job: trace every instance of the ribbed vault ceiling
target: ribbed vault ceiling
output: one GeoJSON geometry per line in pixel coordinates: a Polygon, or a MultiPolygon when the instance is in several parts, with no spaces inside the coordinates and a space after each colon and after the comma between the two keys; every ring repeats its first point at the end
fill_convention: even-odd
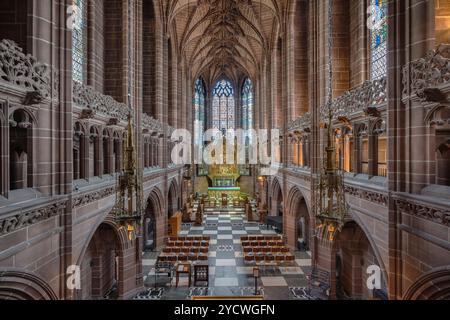
{"type": "Polygon", "coordinates": [[[212,81],[224,75],[234,81],[242,74],[253,76],[257,74],[262,60],[276,37],[279,25],[280,0],[176,0],[169,2],[168,15],[172,41],[176,41],[179,54],[184,57],[193,77],[202,75],[212,81]]]}

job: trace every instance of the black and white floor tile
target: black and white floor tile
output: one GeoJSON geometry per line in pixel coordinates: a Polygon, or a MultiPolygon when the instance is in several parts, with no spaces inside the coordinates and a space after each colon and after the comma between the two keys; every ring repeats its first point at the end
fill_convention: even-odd
{"type": "MultiPolygon", "coordinates": [[[[211,237],[209,252],[210,279],[208,288],[189,288],[187,277],[181,278],[177,289],[174,285],[175,279],[171,284],[168,277],[158,276],[156,282],[156,287],[165,287],[159,299],[189,299],[193,296],[198,295],[235,296],[252,295],[254,291],[253,267],[245,264],[244,262],[240,238],[244,235],[261,235],[276,234],[273,230],[267,229],[265,225],[246,221],[241,211],[237,209],[230,209],[229,212],[209,210],[204,218],[203,226],[194,226],[190,224],[184,224],[180,236],[207,235],[211,237]]],[[[260,277],[258,281],[259,288],[267,299],[283,300],[296,299],[310,299],[306,292],[307,282],[306,275],[311,271],[311,263],[310,252],[295,252],[296,260],[293,266],[260,268],[260,277]]],[[[155,280],[154,267],[158,253],[145,253],[143,259],[144,278],[145,285],[149,288],[155,287],[155,280]]]]}

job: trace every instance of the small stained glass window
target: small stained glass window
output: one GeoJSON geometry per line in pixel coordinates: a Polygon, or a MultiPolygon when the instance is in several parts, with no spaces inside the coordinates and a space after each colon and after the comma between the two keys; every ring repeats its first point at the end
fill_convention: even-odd
{"type": "Polygon", "coordinates": [[[387,17],[387,0],[371,0],[371,15],[372,19],[371,24],[370,43],[371,49],[370,72],[372,81],[385,77],[387,73],[387,36],[388,32],[387,17]]]}
{"type": "Polygon", "coordinates": [[[73,0],[73,18],[72,41],[72,66],[73,80],[81,83],[85,83],[86,73],[87,51],[87,4],[86,0],[73,0]]]}
{"type": "Polygon", "coordinates": [[[200,126],[196,131],[195,144],[198,145],[202,145],[202,133],[205,127],[205,108],[206,92],[203,80],[200,78],[196,80],[195,85],[194,99],[193,104],[194,102],[194,111],[195,119],[200,126]]]}
{"type": "Polygon", "coordinates": [[[242,128],[246,130],[251,129],[253,126],[253,86],[251,80],[247,78],[242,88],[242,128]]]}

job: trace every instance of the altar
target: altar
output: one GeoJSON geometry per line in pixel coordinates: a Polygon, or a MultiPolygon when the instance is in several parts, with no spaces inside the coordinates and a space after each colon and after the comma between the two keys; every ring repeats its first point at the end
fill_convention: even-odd
{"type": "Polygon", "coordinates": [[[226,194],[229,199],[239,199],[241,196],[241,189],[238,187],[212,187],[208,188],[208,195],[209,199],[222,199],[223,194],[226,194]]]}

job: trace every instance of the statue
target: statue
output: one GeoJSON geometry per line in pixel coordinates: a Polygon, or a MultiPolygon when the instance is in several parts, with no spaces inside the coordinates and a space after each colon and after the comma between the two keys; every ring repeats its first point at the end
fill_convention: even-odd
{"type": "Polygon", "coordinates": [[[201,226],[203,222],[204,204],[204,202],[198,206],[196,214],[196,219],[194,225],[197,226],[201,226]]]}
{"type": "Polygon", "coordinates": [[[188,205],[184,205],[181,211],[182,213],[182,221],[186,223],[189,222],[191,222],[191,212],[192,210],[190,206],[188,205]]]}
{"type": "Polygon", "coordinates": [[[245,201],[245,212],[247,216],[247,221],[253,221],[253,215],[252,208],[250,202],[247,197],[247,199],[245,201]]]}

